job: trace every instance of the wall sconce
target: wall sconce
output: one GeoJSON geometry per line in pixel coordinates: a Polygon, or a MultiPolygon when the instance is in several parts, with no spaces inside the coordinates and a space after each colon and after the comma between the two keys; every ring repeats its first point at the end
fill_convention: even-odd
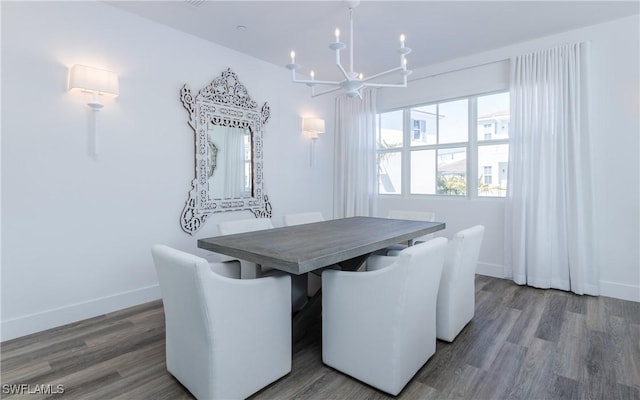
{"type": "Polygon", "coordinates": [[[324,119],[311,117],[306,117],[308,118],[303,118],[303,125],[302,129],[304,134],[305,134],[311,139],[310,150],[310,165],[313,166],[314,156],[314,152],[315,142],[319,139],[319,135],[325,132],[325,123],[324,119]]]}
{"type": "Polygon", "coordinates": [[[303,132],[308,135],[311,139],[316,140],[319,138],[319,134],[325,133],[325,121],[320,118],[313,118],[309,117],[303,119],[303,132]]]}
{"type": "Polygon", "coordinates": [[[91,99],[87,104],[91,110],[90,133],[90,149],[92,157],[97,159],[97,149],[96,116],[97,112],[104,106],[100,101],[99,97],[103,95],[109,95],[116,98],[119,94],[118,76],[115,72],[82,65],[74,65],[69,69],[68,86],[69,91],[79,91],[91,95],[91,99]]]}

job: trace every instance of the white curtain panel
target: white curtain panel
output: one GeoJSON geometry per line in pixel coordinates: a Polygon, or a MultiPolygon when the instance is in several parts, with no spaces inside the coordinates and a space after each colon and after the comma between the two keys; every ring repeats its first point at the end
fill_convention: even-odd
{"type": "Polygon", "coordinates": [[[218,152],[226,153],[224,170],[225,176],[225,196],[232,198],[245,197],[244,188],[244,170],[245,166],[244,159],[244,136],[239,128],[226,127],[220,127],[224,129],[225,147],[218,152]]]}
{"type": "Polygon", "coordinates": [[[371,89],[362,89],[362,99],[356,97],[350,98],[345,95],[337,97],[335,103],[336,126],[335,149],[334,212],[336,217],[367,216],[375,215],[377,173],[376,168],[376,133],[375,129],[376,115],[376,91],[371,89]]]}
{"type": "Polygon", "coordinates": [[[244,159],[244,150],[243,135],[238,128],[215,125],[214,129],[209,132],[209,139],[212,144],[216,146],[217,150],[215,163],[216,167],[209,179],[210,194],[214,198],[233,198],[244,197],[246,194],[244,188],[244,170],[245,166],[244,159]]]}
{"type": "Polygon", "coordinates": [[[594,258],[594,210],[590,168],[591,160],[589,142],[587,98],[587,75],[588,43],[576,43],[520,56],[511,59],[511,143],[509,161],[509,184],[506,205],[506,265],[511,264],[512,271],[504,271],[517,283],[542,288],[553,288],[572,291],[579,294],[599,295],[599,270],[594,258]]]}

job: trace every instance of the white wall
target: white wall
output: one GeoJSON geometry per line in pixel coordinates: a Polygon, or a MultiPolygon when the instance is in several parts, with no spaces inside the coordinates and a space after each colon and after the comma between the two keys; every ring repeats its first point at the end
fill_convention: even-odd
{"type": "MultiPolygon", "coordinates": [[[[157,283],[149,252],[151,243],[164,243],[204,255],[196,246],[196,238],[216,235],[216,221],[252,216],[247,212],[214,215],[194,238],[182,232],[178,222],[193,176],[193,137],[179,98],[179,88],[186,82],[196,91],[207,84],[223,70],[232,67],[258,103],[269,102],[273,114],[265,133],[265,188],[274,207],[274,221],[278,226],[284,213],[317,210],[332,217],[333,139],[333,98],[310,99],[306,87],[290,84],[287,70],[145,20],[98,2],[1,2],[2,40],[1,262],[1,340],[7,339],[158,298],[157,283]],[[88,156],[88,113],[82,97],[66,91],[67,68],[78,62],[119,72],[121,96],[107,102],[99,117],[100,153],[98,161],[88,156]],[[317,142],[315,166],[309,167],[309,143],[299,131],[301,115],[324,116],[328,132],[317,142]]],[[[506,77],[504,63],[494,63],[514,55],[571,41],[592,40],[592,121],[596,201],[598,217],[598,251],[603,295],[640,300],[639,236],[639,186],[638,17],[632,17],[471,56],[416,71],[413,76],[443,75],[412,83],[401,95],[385,91],[378,97],[390,107],[426,95],[435,100],[498,84],[506,77]],[[486,63],[481,69],[446,74],[453,70],[486,63]]],[[[498,275],[504,264],[502,252],[503,205],[500,200],[384,199],[380,201],[380,214],[391,208],[430,209],[448,223],[447,235],[474,222],[487,225],[487,238],[480,259],[484,273],[498,275]]]]}
{"type": "MultiPolygon", "coordinates": [[[[596,262],[600,266],[601,292],[604,296],[640,301],[640,197],[639,193],[640,173],[639,154],[640,112],[640,53],[640,22],[638,16],[634,16],[454,60],[415,72],[416,76],[424,78],[410,84],[408,89],[384,89],[378,96],[380,110],[395,108],[418,102],[427,102],[487,91],[508,88],[509,74],[508,59],[513,56],[570,42],[591,41],[589,105],[593,160],[596,225],[596,262]]],[[[478,223],[484,224],[487,228],[484,245],[480,257],[479,273],[502,277],[505,263],[503,252],[504,230],[504,205],[502,200],[488,199],[468,200],[464,199],[420,198],[403,199],[396,196],[384,196],[379,199],[378,214],[383,215],[390,209],[400,208],[436,211],[438,220],[447,221],[447,230],[442,234],[450,236],[459,229],[478,223]]]]}
{"type": "Polygon", "coordinates": [[[311,99],[306,86],[292,84],[287,70],[151,22],[99,2],[2,2],[2,295],[2,340],[8,339],[158,298],[159,294],[149,246],[160,242],[204,255],[196,246],[196,239],[215,235],[218,220],[253,217],[249,212],[214,214],[194,238],[184,233],[179,226],[179,218],[194,176],[193,135],[179,97],[180,88],[187,82],[195,92],[204,86],[230,66],[260,105],[267,100],[273,114],[265,129],[265,189],[273,206],[275,225],[281,225],[282,214],[318,209],[331,218],[333,166],[333,98],[311,99]],[[83,96],[65,91],[68,66],[78,63],[114,70],[120,75],[120,97],[107,101],[98,116],[99,158],[95,161],[88,154],[88,113],[83,96]],[[327,131],[317,144],[315,166],[309,166],[309,141],[300,133],[301,116],[313,115],[327,119],[327,131]]]}

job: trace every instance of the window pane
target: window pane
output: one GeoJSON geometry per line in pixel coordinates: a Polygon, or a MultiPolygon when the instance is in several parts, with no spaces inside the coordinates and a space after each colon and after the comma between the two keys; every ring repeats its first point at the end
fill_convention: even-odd
{"type": "Polygon", "coordinates": [[[379,117],[377,129],[377,144],[378,148],[384,149],[402,147],[403,141],[403,111],[401,110],[379,114],[379,117]]]}
{"type": "Polygon", "coordinates": [[[478,169],[479,173],[478,196],[493,196],[506,197],[509,145],[507,144],[499,145],[484,145],[478,147],[478,169]]]}
{"type": "Polygon", "coordinates": [[[507,139],[509,136],[509,125],[510,115],[509,92],[478,97],[477,101],[478,129],[478,140],[507,139]]]}
{"type": "Polygon", "coordinates": [[[383,194],[401,194],[401,152],[384,152],[382,153],[378,153],[378,193],[383,194]]]}
{"type": "Polygon", "coordinates": [[[444,103],[438,104],[438,135],[439,139],[438,144],[464,142],[468,141],[468,99],[444,103]]]}
{"type": "Polygon", "coordinates": [[[411,194],[436,194],[436,176],[435,172],[436,166],[436,150],[420,150],[411,152],[411,184],[410,186],[411,194]]]}
{"type": "Polygon", "coordinates": [[[438,143],[437,142],[437,105],[430,105],[411,109],[411,121],[410,130],[411,146],[418,146],[438,143]]]}
{"type": "Polygon", "coordinates": [[[466,152],[466,148],[453,148],[449,149],[441,149],[437,150],[438,163],[437,182],[437,194],[448,195],[466,195],[466,163],[467,157],[466,152]]]}

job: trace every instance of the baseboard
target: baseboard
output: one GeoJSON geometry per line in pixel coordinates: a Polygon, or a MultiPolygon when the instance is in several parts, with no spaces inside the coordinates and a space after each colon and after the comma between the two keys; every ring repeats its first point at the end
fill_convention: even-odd
{"type": "MultiPolygon", "coordinates": [[[[636,285],[621,284],[616,282],[604,281],[600,280],[600,295],[613,298],[637,302],[640,302],[640,286],[636,285]]],[[[495,264],[483,263],[478,263],[476,271],[477,274],[499,278],[505,278],[504,271],[504,266],[495,264]]]]}
{"type": "Polygon", "coordinates": [[[504,266],[495,264],[485,263],[479,262],[476,269],[476,273],[482,275],[499,278],[504,278],[504,266]]]}
{"type": "MultiPolygon", "coordinates": [[[[86,319],[158,299],[161,297],[158,284],[134,290],[50,310],[0,322],[0,341],[4,341],[86,319]]],[[[607,281],[600,281],[600,291],[602,296],[637,302],[640,302],[640,286],[624,284],[607,281]]],[[[503,266],[489,263],[478,263],[477,274],[500,278],[504,278],[504,271],[503,266]]]]}
{"type": "Polygon", "coordinates": [[[83,302],[7,320],[0,322],[0,341],[4,341],[75,322],[158,299],[161,297],[158,284],[151,286],[83,302]]]}
{"type": "Polygon", "coordinates": [[[615,282],[605,281],[600,281],[600,294],[603,296],[609,297],[636,302],[640,302],[640,285],[633,285],[623,284],[615,282]]]}

